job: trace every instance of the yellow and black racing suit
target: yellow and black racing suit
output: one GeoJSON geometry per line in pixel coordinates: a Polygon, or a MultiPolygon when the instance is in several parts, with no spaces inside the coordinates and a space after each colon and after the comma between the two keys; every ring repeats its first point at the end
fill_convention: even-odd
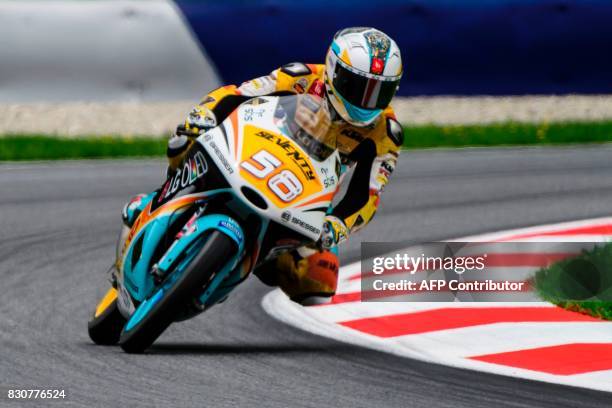
{"type": "MultiPolygon", "coordinates": [[[[332,126],[337,132],[338,148],[344,164],[355,168],[343,198],[332,210],[332,215],[344,221],[350,234],[357,231],[371,221],[377,209],[382,191],[395,167],[403,140],[403,132],[390,105],[373,124],[365,127],[356,127],[336,116],[332,126]]],[[[198,136],[204,124],[213,125],[221,123],[239,104],[250,98],[257,96],[310,93],[323,97],[325,93],[324,77],[325,65],[319,64],[290,63],[274,71],[268,75],[244,82],[240,86],[230,85],[219,88],[206,95],[190,114],[184,124],[179,125],[176,134],[180,136],[198,136]]],[[[337,263],[330,254],[317,255],[304,258],[295,252],[283,256],[259,266],[255,273],[265,283],[279,285],[295,301],[312,295],[329,296],[335,294],[337,275],[337,263]]],[[[176,166],[192,142],[189,138],[189,143],[180,143],[177,147],[169,143],[168,152],[170,167],[176,166]]]]}

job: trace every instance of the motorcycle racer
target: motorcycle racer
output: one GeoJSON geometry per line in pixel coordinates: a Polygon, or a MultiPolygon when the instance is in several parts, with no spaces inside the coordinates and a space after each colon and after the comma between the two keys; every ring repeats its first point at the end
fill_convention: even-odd
{"type": "MultiPolygon", "coordinates": [[[[174,135],[169,139],[167,151],[170,171],[180,164],[184,154],[200,134],[222,122],[239,104],[253,97],[308,93],[327,99],[334,133],[344,169],[354,169],[345,194],[333,207],[327,216],[317,248],[303,248],[283,254],[258,266],[254,272],[264,283],[280,287],[293,301],[304,302],[315,296],[331,297],[335,292],[339,265],[336,246],[371,221],[378,207],[381,193],[396,165],[400,148],[403,142],[403,131],[389,104],[397,89],[403,71],[400,51],[396,43],[384,33],[373,28],[358,27],[343,29],[336,33],[326,55],[325,64],[290,63],[275,70],[268,75],[244,82],[240,86],[230,85],[213,90],[190,112],[184,123],[178,126],[174,135]]],[[[149,200],[145,195],[138,195],[125,206],[123,212],[124,223],[129,227],[149,200]]]]}

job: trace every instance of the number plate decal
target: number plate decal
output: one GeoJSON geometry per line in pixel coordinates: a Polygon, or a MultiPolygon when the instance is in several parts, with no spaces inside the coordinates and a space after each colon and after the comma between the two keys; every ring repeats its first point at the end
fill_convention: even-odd
{"type": "Polygon", "coordinates": [[[246,125],[244,131],[244,141],[240,166],[241,175],[277,206],[282,209],[296,202],[322,191],[323,186],[309,157],[298,148],[296,144],[284,136],[250,125],[246,125]]]}

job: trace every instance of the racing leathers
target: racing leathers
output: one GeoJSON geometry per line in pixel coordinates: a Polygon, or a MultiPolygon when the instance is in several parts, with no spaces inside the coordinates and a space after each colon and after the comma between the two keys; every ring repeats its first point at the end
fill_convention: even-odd
{"type": "MultiPolygon", "coordinates": [[[[294,301],[301,301],[312,296],[331,296],[336,292],[338,265],[336,245],[347,239],[349,235],[364,227],[373,217],[378,207],[381,194],[395,167],[403,140],[403,131],[394,114],[393,110],[389,105],[377,120],[367,127],[357,127],[346,122],[332,112],[332,130],[336,132],[337,143],[344,169],[354,168],[344,196],[334,207],[327,217],[321,242],[318,250],[305,248],[281,255],[277,258],[259,265],[254,272],[266,284],[280,286],[294,301]]],[[[231,85],[221,87],[209,93],[189,114],[184,124],[179,125],[174,136],[169,140],[167,153],[171,170],[176,168],[195,138],[203,131],[219,124],[241,103],[256,96],[282,95],[308,93],[325,98],[324,65],[314,64],[292,63],[283,66],[269,74],[243,83],[239,86],[231,85]]]]}

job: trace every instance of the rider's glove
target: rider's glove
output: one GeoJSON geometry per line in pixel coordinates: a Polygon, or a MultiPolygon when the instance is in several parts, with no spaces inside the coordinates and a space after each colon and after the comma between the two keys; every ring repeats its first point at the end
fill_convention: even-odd
{"type": "Polygon", "coordinates": [[[323,230],[319,242],[319,246],[323,249],[329,249],[343,242],[348,238],[349,230],[345,223],[339,218],[328,214],[325,218],[325,222],[323,226],[323,230]]]}
{"type": "Polygon", "coordinates": [[[217,121],[214,112],[208,108],[202,105],[198,105],[192,109],[183,125],[179,125],[168,141],[167,155],[169,162],[168,173],[175,170],[181,162],[185,153],[193,143],[194,139],[207,130],[217,126],[217,121]]]}
{"type": "Polygon", "coordinates": [[[205,131],[214,127],[217,126],[217,121],[216,116],[212,110],[202,105],[198,105],[191,110],[185,122],[184,128],[183,128],[187,135],[198,136],[205,131]]]}

